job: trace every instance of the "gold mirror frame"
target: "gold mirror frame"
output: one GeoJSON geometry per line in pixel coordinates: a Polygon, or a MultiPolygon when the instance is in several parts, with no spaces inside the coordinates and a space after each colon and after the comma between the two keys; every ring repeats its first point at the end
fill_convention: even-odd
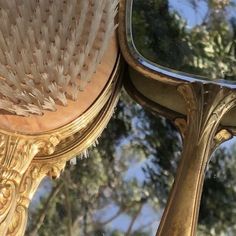
{"type": "Polygon", "coordinates": [[[236,132],[236,108],[236,88],[235,84],[224,84],[201,80],[201,78],[192,78],[188,74],[178,73],[160,67],[142,57],[135,47],[132,36],[132,8],[133,0],[121,0],[119,11],[119,40],[122,53],[129,66],[129,70],[128,75],[125,81],[125,87],[130,96],[144,107],[155,113],[165,116],[173,122],[180,131],[183,139],[183,147],[182,156],[178,168],[174,183],[159,227],[157,233],[158,236],[195,236],[198,217],[201,197],[206,169],[212,153],[221,143],[232,138],[236,132]]]}

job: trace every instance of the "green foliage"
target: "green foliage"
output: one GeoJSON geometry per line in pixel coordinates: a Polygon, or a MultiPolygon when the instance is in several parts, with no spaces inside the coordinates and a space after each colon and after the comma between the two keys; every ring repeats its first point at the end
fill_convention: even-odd
{"type": "MultiPolygon", "coordinates": [[[[190,30],[184,18],[176,11],[172,9],[168,0],[163,1],[157,0],[150,0],[146,1],[138,0],[134,0],[133,25],[133,34],[135,45],[144,57],[161,65],[177,70],[207,77],[214,80],[221,79],[234,80],[236,74],[235,63],[236,51],[235,47],[236,33],[236,21],[234,17],[228,15],[229,7],[232,11],[236,10],[235,1],[222,1],[204,0],[208,6],[208,10],[202,22],[194,26],[190,30]]],[[[196,1],[189,1],[195,11],[201,11],[196,6],[200,3],[196,1]]]]}
{"type": "Polygon", "coordinates": [[[157,62],[162,65],[173,68],[180,69],[185,60],[186,54],[189,54],[187,44],[183,39],[185,38],[185,24],[178,15],[179,14],[169,12],[169,5],[168,1],[164,0],[156,0],[150,1],[134,0],[133,22],[133,35],[136,46],[144,56],[153,61],[157,62]]]}
{"type": "Polygon", "coordinates": [[[224,233],[228,235],[230,231],[234,230],[234,236],[236,232],[234,229],[236,217],[236,176],[236,159],[235,161],[236,153],[236,145],[234,145],[231,151],[224,148],[218,149],[215,154],[210,163],[206,176],[202,198],[199,221],[200,225],[200,229],[204,229],[208,231],[210,235],[220,235],[224,233]]]}

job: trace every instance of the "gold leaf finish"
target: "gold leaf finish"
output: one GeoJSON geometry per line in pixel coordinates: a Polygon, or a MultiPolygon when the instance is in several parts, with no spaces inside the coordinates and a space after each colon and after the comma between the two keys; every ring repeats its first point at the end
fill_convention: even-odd
{"type": "Polygon", "coordinates": [[[60,173],[64,169],[66,162],[63,161],[59,162],[55,162],[51,161],[53,162],[47,164],[31,163],[26,172],[23,176],[19,186],[19,196],[13,217],[13,219],[10,224],[8,228],[7,235],[23,235],[25,231],[28,213],[28,207],[32,198],[38,187],[42,179],[47,175],[53,177],[59,177],[60,173]]]}
{"type": "Polygon", "coordinates": [[[1,171],[0,178],[0,235],[5,235],[8,230],[10,235],[22,235],[15,233],[15,228],[20,226],[25,228],[26,222],[26,216],[21,212],[25,212],[29,204],[30,200],[26,193],[28,193],[30,188],[32,190],[32,183],[37,182],[38,175],[31,175],[29,179],[28,170],[31,170],[30,164],[37,153],[42,150],[47,153],[50,153],[55,147],[59,143],[59,139],[53,136],[49,136],[46,140],[30,139],[24,138],[16,136],[9,136],[2,133],[0,147],[1,147],[0,154],[0,167],[1,171]],[[36,179],[37,181],[33,180],[36,179]]]}
{"type": "Polygon", "coordinates": [[[220,143],[232,137],[229,131],[220,127],[220,122],[223,116],[234,107],[236,106],[236,95],[235,91],[212,84],[191,83],[182,84],[177,88],[184,98],[185,99],[187,112],[186,125],[181,125],[185,122],[176,119],[177,125],[181,126],[180,130],[183,132],[184,144],[182,156],[168,202],[158,230],[157,235],[162,236],[192,236],[196,235],[196,228],[204,178],[206,169],[212,153],[220,143]]]}

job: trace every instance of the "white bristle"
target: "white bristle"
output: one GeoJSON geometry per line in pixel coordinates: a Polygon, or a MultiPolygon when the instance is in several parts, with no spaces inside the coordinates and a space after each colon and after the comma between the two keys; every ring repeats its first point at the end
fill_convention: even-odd
{"type": "Polygon", "coordinates": [[[2,32],[0,30],[0,48],[4,51],[2,52],[6,52],[8,50],[6,42],[2,32]]]}
{"type": "Polygon", "coordinates": [[[0,63],[4,65],[7,63],[6,60],[5,55],[1,49],[0,50],[0,63]]]}
{"type": "Polygon", "coordinates": [[[79,88],[77,84],[73,83],[72,85],[71,92],[72,100],[74,100],[74,101],[78,99],[79,92],[79,88]]]}
{"type": "Polygon", "coordinates": [[[12,113],[14,112],[19,115],[24,116],[29,116],[29,114],[28,110],[16,105],[12,105],[12,108],[10,109],[5,109],[8,111],[12,113]]]}
{"type": "Polygon", "coordinates": [[[0,17],[1,21],[1,29],[4,35],[9,36],[10,32],[9,30],[10,30],[9,20],[8,22],[7,18],[8,20],[8,15],[6,11],[3,9],[2,8],[1,15],[1,19],[0,17]]]}
{"type": "Polygon", "coordinates": [[[93,147],[97,147],[99,144],[99,142],[97,138],[92,145],[93,147]]]}
{"type": "Polygon", "coordinates": [[[89,152],[87,148],[86,151],[85,149],[81,155],[82,157],[80,158],[86,158],[86,160],[89,156],[89,152]]]}
{"type": "Polygon", "coordinates": [[[47,110],[56,111],[56,105],[54,101],[50,96],[49,98],[45,98],[44,101],[43,105],[43,109],[47,110]]]}
{"type": "Polygon", "coordinates": [[[75,100],[79,99],[79,91],[84,91],[88,82],[90,81],[107,48],[111,36],[115,29],[114,19],[117,12],[118,0],[18,0],[0,0],[0,7],[0,108],[7,111],[18,115],[27,116],[31,114],[42,115],[45,110],[56,111],[58,105],[66,106],[69,99],[75,100]]]}
{"type": "Polygon", "coordinates": [[[70,160],[70,165],[74,166],[75,165],[77,164],[77,157],[75,157],[70,160]]]}

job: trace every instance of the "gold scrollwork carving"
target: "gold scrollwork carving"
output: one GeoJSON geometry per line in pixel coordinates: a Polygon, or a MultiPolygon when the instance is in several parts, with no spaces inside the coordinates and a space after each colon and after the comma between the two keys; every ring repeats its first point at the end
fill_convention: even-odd
{"type": "Polygon", "coordinates": [[[45,171],[41,171],[43,167],[37,170],[38,166],[31,166],[33,158],[40,152],[51,154],[55,149],[56,145],[60,142],[60,138],[56,136],[45,137],[45,139],[41,140],[18,136],[9,136],[5,134],[0,134],[0,236],[9,235],[21,235],[25,228],[27,215],[27,210],[30,198],[40,182],[40,171],[42,172],[42,178],[54,168],[59,168],[58,165],[45,167],[45,171]]]}
{"type": "Polygon", "coordinates": [[[59,177],[60,173],[64,169],[66,162],[62,161],[58,162],[49,161],[49,163],[39,163],[33,161],[30,165],[26,172],[23,176],[19,188],[19,196],[14,214],[11,223],[8,228],[7,235],[10,236],[19,235],[23,235],[25,231],[28,213],[28,207],[30,202],[40,183],[45,176],[49,176],[54,178],[59,177]]]}

